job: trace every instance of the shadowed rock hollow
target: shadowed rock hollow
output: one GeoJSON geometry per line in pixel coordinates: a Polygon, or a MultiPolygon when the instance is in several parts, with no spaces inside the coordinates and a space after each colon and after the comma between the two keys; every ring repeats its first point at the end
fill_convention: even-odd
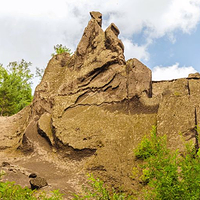
{"type": "MultiPolygon", "coordinates": [[[[102,15],[98,12],[90,12],[91,19],[85,29],[81,40],[72,56],[67,53],[54,56],[49,62],[41,82],[36,88],[33,103],[14,116],[0,118],[0,137],[1,161],[7,160],[17,166],[20,172],[25,177],[17,180],[25,185],[26,181],[26,173],[34,171],[45,177],[53,188],[61,188],[61,192],[66,193],[80,190],[80,186],[85,180],[85,174],[89,172],[101,178],[114,187],[122,186],[129,191],[138,184],[131,178],[131,172],[134,165],[134,157],[133,150],[141,140],[144,135],[150,132],[152,125],[157,125],[158,134],[168,134],[169,147],[183,149],[180,132],[184,135],[186,140],[192,140],[198,145],[195,128],[200,119],[199,105],[200,85],[199,76],[190,76],[186,79],[180,79],[169,81],[152,82],[151,70],[136,59],[124,60],[124,46],[118,37],[119,31],[116,25],[112,23],[104,32],[101,27],[102,15]],[[63,181],[57,180],[59,176],[63,177],[63,181]]],[[[14,180],[10,171],[7,177],[14,180]]]]}

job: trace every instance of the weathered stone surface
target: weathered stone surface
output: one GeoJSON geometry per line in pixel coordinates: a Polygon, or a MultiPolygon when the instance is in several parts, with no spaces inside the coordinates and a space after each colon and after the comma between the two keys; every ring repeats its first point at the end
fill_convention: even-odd
{"type": "Polygon", "coordinates": [[[153,82],[153,87],[152,91],[153,95],[159,98],[159,102],[161,102],[163,98],[163,97],[168,96],[177,96],[189,95],[190,91],[189,85],[189,81],[186,79],[176,79],[178,80],[162,81],[153,82]]]}
{"type": "Polygon", "coordinates": [[[22,143],[23,134],[29,122],[30,114],[31,114],[30,111],[31,111],[30,107],[27,107],[18,113],[10,117],[0,117],[0,151],[2,150],[6,150],[11,151],[17,149],[22,143]]]}
{"type": "Polygon", "coordinates": [[[102,26],[102,14],[99,12],[98,12],[92,11],[94,12],[90,12],[91,17],[96,21],[97,21],[100,27],[102,26]]]}
{"type": "Polygon", "coordinates": [[[191,101],[189,96],[188,95],[186,96],[170,96],[165,98],[159,106],[157,121],[157,129],[158,133],[163,135],[166,134],[168,138],[169,142],[169,146],[172,146],[170,147],[176,149],[178,148],[182,150],[184,149],[184,144],[183,135],[187,141],[193,139],[195,143],[195,108],[191,101]]]}
{"type": "Polygon", "coordinates": [[[197,79],[189,79],[188,82],[188,90],[190,94],[191,97],[194,97],[196,102],[199,102],[200,90],[200,81],[197,79]]]}
{"type": "Polygon", "coordinates": [[[168,136],[169,144],[170,148],[174,149],[178,148],[182,151],[184,149],[185,145],[184,146],[185,141],[190,141],[192,140],[195,145],[198,145],[196,126],[200,125],[199,101],[199,86],[200,82],[196,79],[176,79],[178,80],[155,82],[153,82],[153,97],[156,97],[159,103],[159,107],[157,117],[157,130],[159,134],[165,134],[168,136]]]}
{"type": "Polygon", "coordinates": [[[44,113],[40,118],[38,121],[38,132],[41,136],[46,138],[52,146],[53,144],[54,146],[54,140],[52,131],[51,122],[51,115],[48,113],[44,113]]]}
{"type": "MultiPolygon", "coordinates": [[[[144,134],[149,132],[152,125],[156,125],[156,115],[158,107],[156,104],[146,105],[140,102],[140,97],[143,96],[143,100],[151,98],[152,92],[152,88],[151,71],[144,65],[136,59],[125,62],[124,53],[124,47],[120,39],[118,39],[119,31],[115,24],[111,24],[104,32],[101,28],[101,13],[91,13],[92,18],[85,29],[83,36],[74,54],[71,58],[66,54],[60,55],[56,58],[52,58],[48,65],[41,83],[36,90],[32,109],[36,109],[36,114],[41,117],[38,122],[38,127],[47,135],[53,135],[56,147],[63,149],[65,156],[71,159],[82,160],[91,157],[90,162],[88,161],[84,168],[99,173],[99,171],[105,171],[112,177],[120,182],[120,177],[116,169],[120,165],[120,173],[126,174],[130,172],[131,164],[133,160],[133,147],[138,144],[144,134]],[[65,67],[61,67],[61,60],[68,60],[65,67]],[[126,164],[124,154],[129,161],[126,164]],[[141,126],[143,122],[146,126],[141,126]],[[117,152],[113,156],[112,152],[117,152]],[[121,163],[120,164],[120,160],[125,160],[121,163]],[[48,128],[52,127],[52,131],[48,128]]],[[[126,182],[131,180],[127,176],[123,181],[126,182]]]]}
{"type": "Polygon", "coordinates": [[[16,115],[8,118],[0,118],[0,128],[7,121],[8,126],[0,131],[0,149],[17,149],[21,152],[28,151],[38,159],[44,152],[48,152],[47,159],[54,163],[57,155],[62,156],[62,160],[72,164],[76,163],[81,170],[81,174],[91,172],[113,186],[123,185],[125,189],[131,189],[136,183],[131,178],[131,171],[134,164],[134,155],[133,150],[141,140],[144,135],[149,133],[152,125],[157,125],[158,134],[167,134],[169,147],[173,149],[179,148],[182,152],[184,141],[191,141],[198,143],[195,127],[200,123],[200,81],[197,74],[184,79],[179,79],[168,81],[152,81],[151,70],[136,59],[124,60],[124,46],[118,37],[119,31],[116,25],[112,23],[104,32],[101,27],[102,21],[102,15],[98,12],[90,12],[91,18],[76,49],[75,53],[71,56],[67,53],[54,56],[49,62],[41,82],[36,88],[33,103],[28,107],[16,115]]]}
{"type": "Polygon", "coordinates": [[[3,164],[0,166],[5,167],[10,166],[10,163],[9,163],[5,161],[1,163],[3,164]]]}
{"type": "Polygon", "coordinates": [[[65,76],[65,72],[66,68],[62,67],[61,62],[62,64],[62,60],[66,60],[68,61],[70,60],[70,56],[67,52],[63,54],[54,56],[49,62],[41,82],[36,88],[32,105],[31,105],[33,117],[37,116],[35,115],[41,116],[44,112],[51,113],[54,101],[54,96],[58,95],[58,89],[62,83],[62,79],[63,80],[65,76]]]}
{"type": "Polygon", "coordinates": [[[188,75],[188,78],[199,79],[200,79],[200,73],[196,72],[198,73],[193,73],[188,75]]]}
{"type": "Polygon", "coordinates": [[[131,59],[127,61],[127,74],[128,82],[127,80],[128,92],[128,97],[129,99],[135,96],[140,96],[143,94],[141,93],[146,93],[147,96],[150,97],[152,96],[152,74],[150,69],[149,69],[139,61],[136,59],[131,59]]]}
{"type": "Polygon", "coordinates": [[[37,178],[32,178],[30,181],[31,188],[32,190],[37,189],[39,189],[48,185],[47,181],[43,178],[39,177],[35,177],[37,178]]]}

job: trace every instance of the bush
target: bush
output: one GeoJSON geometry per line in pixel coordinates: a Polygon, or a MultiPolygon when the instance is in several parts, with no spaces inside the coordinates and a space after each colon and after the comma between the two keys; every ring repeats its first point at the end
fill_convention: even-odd
{"type": "Polygon", "coordinates": [[[143,160],[142,169],[143,169],[143,173],[140,179],[148,185],[145,188],[145,199],[164,199],[168,200],[175,199],[184,199],[188,200],[193,199],[193,200],[200,199],[200,152],[196,153],[195,148],[191,145],[186,145],[186,149],[185,153],[182,157],[178,151],[171,151],[167,148],[166,143],[164,137],[157,136],[154,128],[150,138],[145,137],[135,151],[136,158],[143,160]]]}
{"type": "Polygon", "coordinates": [[[67,48],[68,47],[61,45],[63,44],[56,44],[58,45],[54,46],[55,53],[52,54],[52,58],[55,54],[56,55],[64,53],[70,53],[68,54],[72,55],[71,49],[67,48]]]}
{"type": "Polygon", "coordinates": [[[150,134],[150,138],[149,139],[146,135],[136,149],[134,151],[136,158],[139,159],[144,160],[152,156],[154,156],[158,155],[161,151],[162,150],[167,148],[165,148],[166,142],[166,138],[165,136],[161,137],[158,137],[157,134],[156,130],[156,126],[153,126],[150,134]]]}
{"type": "Polygon", "coordinates": [[[132,199],[131,197],[122,192],[117,192],[113,189],[112,193],[111,191],[110,193],[107,188],[104,186],[104,182],[97,178],[96,180],[93,175],[89,175],[89,187],[84,187],[84,194],[74,194],[74,200],[110,200],[125,200],[132,199]]]}

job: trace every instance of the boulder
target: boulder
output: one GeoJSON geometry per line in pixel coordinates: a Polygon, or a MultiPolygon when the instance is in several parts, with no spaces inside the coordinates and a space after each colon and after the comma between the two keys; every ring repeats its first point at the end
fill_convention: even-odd
{"type": "Polygon", "coordinates": [[[37,189],[39,189],[48,185],[47,181],[43,178],[41,177],[35,177],[37,178],[32,178],[30,181],[31,188],[32,190],[37,189]]]}
{"type": "Polygon", "coordinates": [[[1,117],[0,115],[0,152],[2,151],[11,152],[14,150],[18,149],[22,144],[23,138],[24,133],[29,123],[29,121],[31,114],[31,110],[30,106],[28,106],[18,113],[12,116],[8,117],[1,117]]]}
{"type": "Polygon", "coordinates": [[[54,140],[52,131],[51,122],[51,115],[48,113],[44,113],[40,118],[38,121],[38,133],[43,137],[47,139],[50,144],[50,145],[54,145],[54,140]]]}
{"type": "Polygon", "coordinates": [[[4,167],[9,167],[10,165],[10,163],[5,161],[3,161],[1,166],[4,167]]]}

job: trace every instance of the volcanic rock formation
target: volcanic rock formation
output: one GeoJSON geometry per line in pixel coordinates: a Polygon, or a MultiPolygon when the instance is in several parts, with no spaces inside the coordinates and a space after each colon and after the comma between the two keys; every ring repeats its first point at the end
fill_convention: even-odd
{"type": "Polygon", "coordinates": [[[133,150],[141,140],[144,135],[150,132],[152,125],[156,125],[158,134],[167,134],[170,148],[183,148],[180,133],[188,140],[193,140],[198,147],[197,133],[195,128],[200,119],[199,101],[200,91],[200,83],[199,76],[189,76],[189,78],[166,81],[152,82],[151,70],[136,59],[125,61],[123,44],[118,37],[119,31],[116,25],[112,23],[104,32],[101,27],[102,21],[102,15],[98,12],[90,12],[91,18],[85,30],[75,53],[71,56],[67,53],[56,55],[50,60],[43,76],[41,83],[37,86],[32,104],[14,116],[0,118],[0,149],[4,152],[18,152],[14,156],[24,155],[24,166],[26,166],[26,159],[36,155],[38,162],[38,156],[51,162],[63,162],[69,166],[76,165],[78,170],[83,174],[87,172],[95,174],[114,186],[122,186],[126,189],[131,189],[135,183],[131,178],[131,171],[134,164],[134,155],[133,150]],[[43,156],[43,152],[50,152],[47,156],[43,156]]]}

